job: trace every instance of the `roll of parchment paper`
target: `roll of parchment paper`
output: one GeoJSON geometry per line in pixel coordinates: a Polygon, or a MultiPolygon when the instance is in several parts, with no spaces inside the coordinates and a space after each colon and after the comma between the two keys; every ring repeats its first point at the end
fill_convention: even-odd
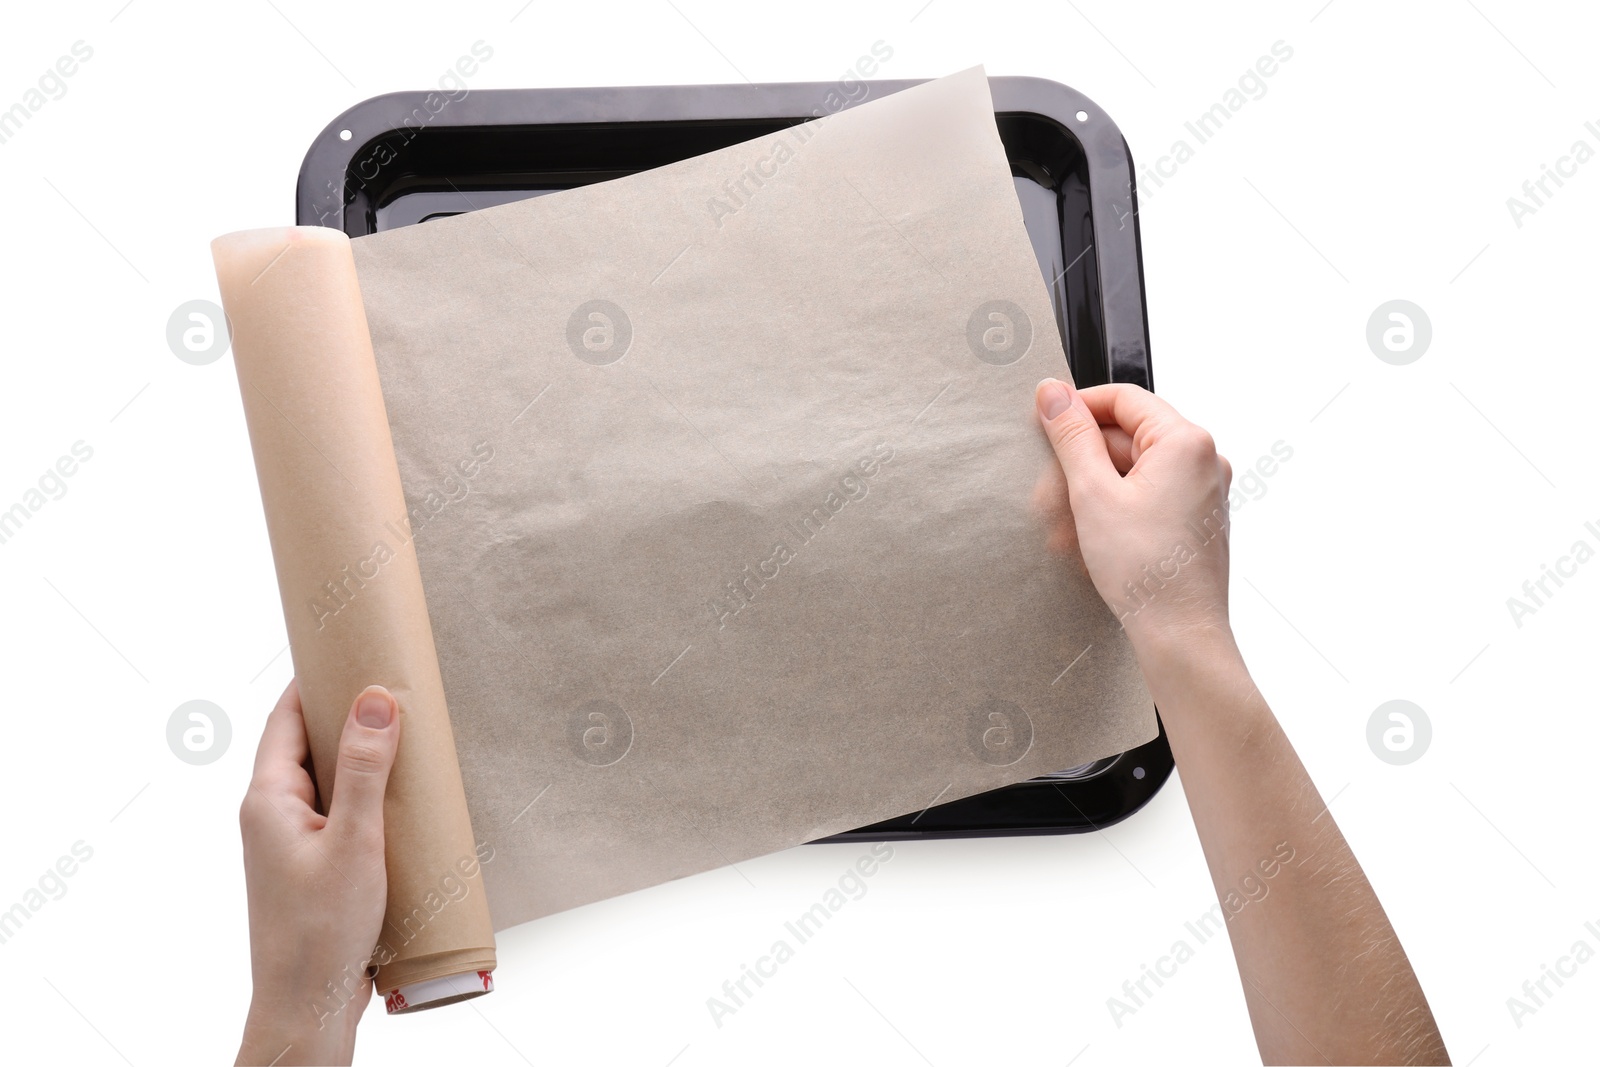
{"type": "Polygon", "coordinates": [[[487,993],[496,959],[479,853],[470,822],[426,604],[349,240],[341,232],[315,226],[241,231],[218,238],[212,245],[259,480],[320,798],[330,798],[339,737],[354,697],[368,685],[383,685],[397,698],[402,718],[401,742],[384,801],[389,906],[374,957],[379,994],[414,993],[399,1002],[404,1010],[487,993]]]}

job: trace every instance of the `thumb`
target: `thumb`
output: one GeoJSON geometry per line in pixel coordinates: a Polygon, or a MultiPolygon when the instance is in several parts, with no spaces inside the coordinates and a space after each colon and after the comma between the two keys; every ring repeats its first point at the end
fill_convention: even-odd
{"type": "Polygon", "coordinates": [[[1070,497],[1079,500],[1084,492],[1104,488],[1120,480],[1110,457],[1105,439],[1095,416],[1067,383],[1048,377],[1036,387],[1036,404],[1041,423],[1066,477],[1070,497]]]}
{"type": "Polygon", "coordinates": [[[331,801],[328,812],[329,824],[346,833],[382,832],[383,802],[388,778],[396,756],[399,738],[399,708],[392,694],[382,686],[369,686],[354,701],[340,740],[331,801]]]}

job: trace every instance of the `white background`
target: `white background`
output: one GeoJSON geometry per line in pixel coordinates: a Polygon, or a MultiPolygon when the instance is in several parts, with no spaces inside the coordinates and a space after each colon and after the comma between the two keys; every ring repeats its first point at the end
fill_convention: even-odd
{"type": "MultiPolygon", "coordinates": [[[[6,691],[0,910],[16,902],[80,839],[94,855],[0,952],[0,1056],[146,1065],[231,1059],[250,991],[237,816],[261,722],[291,670],[231,361],[190,367],[167,349],[166,319],[182,301],[217,298],[207,242],[232,229],[291,222],[295,176],[310,139],[347,106],[386,91],[427,88],[480,38],[494,49],[472,88],[834,79],[881,38],[895,50],[881,77],[935,77],[969,66],[1063,81],[1090,95],[1119,123],[1140,163],[1154,162],[1279,39],[1294,57],[1142,207],[1143,243],[1157,381],[1163,395],[1213,432],[1239,470],[1283,440],[1295,454],[1234,517],[1234,621],[1252,668],[1369,874],[1413,961],[1457,1064],[1535,1062],[1590,1048],[1600,962],[1587,964],[1519,1027],[1505,1002],[1600,923],[1592,782],[1599,561],[1586,566],[1518,628],[1505,603],[1600,520],[1592,469],[1598,161],[1587,164],[1519,227],[1505,202],[1600,120],[1591,10],[1501,0],[1197,5],[926,3],[775,6],[680,0],[633,5],[533,2],[337,6],[300,0],[213,4],[107,0],[8,10],[0,45],[0,108],[11,106],[79,39],[94,55],[0,152],[5,241],[0,508],[10,507],[79,439],[95,454],[0,552],[6,691]],[[195,697],[217,702],[233,721],[233,746],[214,765],[186,766],[166,748],[167,717],[195,697]],[[1424,758],[1399,768],[1376,759],[1364,735],[1373,708],[1398,697],[1423,706],[1435,732],[1424,758]],[[1394,297],[1426,309],[1434,340],[1418,362],[1392,367],[1367,349],[1367,317],[1394,297]]],[[[883,1064],[1249,1062],[1256,1054],[1228,944],[1212,940],[1120,1028],[1105,1003],[1215,901],[1177,779],[1142,814],[1100,835],[902,845],[852,904],[719,1030],[704,1005],[850,866],[864,846],[806,846],[665,886],[523,926],[500,937],[499,990],[473,1004],[363,1024],[357,1056],[368,1063],[883,1064]]]]}

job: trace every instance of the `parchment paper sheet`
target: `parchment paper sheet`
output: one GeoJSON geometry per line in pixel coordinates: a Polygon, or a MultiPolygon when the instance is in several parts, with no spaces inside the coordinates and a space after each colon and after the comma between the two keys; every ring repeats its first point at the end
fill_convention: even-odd
{"type": "Polygon", "coordinates": [[[1033,384],[1067,372],[1051,306],[1027,237],[981,69],[972,69],[797,128],[628,178],[359,238],[352,243],[424,585],[473,825],[496,851],[484,870],[496,929],[1125,750],[1155,736],[1154,715],[1127,642],[1075,562],[1049,556],[1029,492],[1051,456],[1033,415],[1033,384]]]}

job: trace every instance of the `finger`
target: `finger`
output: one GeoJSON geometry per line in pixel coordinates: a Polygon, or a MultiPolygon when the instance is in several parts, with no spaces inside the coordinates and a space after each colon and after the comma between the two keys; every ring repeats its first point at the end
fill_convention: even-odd
{"type": "Polygon", "coordinates": [[[1152,485],[1183,483],[1194,477],[1209,477],[1216,468],[1216,442],[1206,430],[1184,418],[1166,402],[1137,386],[1118,384],[1083,390],[1085,404],[1103,424],[1115,425],[1131,435],[1135,463],[1128,473],[1133,476],[1142,475],[1152,485]]]}
{"type": "Polygon", "coordinates": [[[1100,424],[1119,427],[1131,436],[1141,452],[1147,450],[1167,431],[1187,422],[1171,405],[1147,390],[1127,383],[1116,383],[1082,389],[1078,395],[1100,424]]]}
{"type": "Polygon", "coordinates": [[[1054,379],[1045,379],[1036,387],[1036,405],[1039,418],[1067,480],[1070,500],[1080,503],[1086,494],[1100,494],[1111,488],[1119,479],[1107,449],[1107,444],[1095,416],[1068,384],[1054,379]]]}
{"type": "Polygon", "coordinates": [[[277,796],[287,795],[301,801],[309,808],[315,801],[314,786],[304,767],[309,752],[307,734],[301,706],[297,680],[292,679],[267,719],[254,763],[252,786],[277,796]]]}
{"type": "Polygon", "coordinates": [[[1139,450],[1131,435],[1119,426],[1113,425],[1101,425],[1101,432],[1106,442],[1107,449],[1119,474],[1127,474],[1139,457],[1139,450]]]}
{"type": "Polygon", "coordinates": [[[383,687],[371,686],[358,695],[352,706],[341,737],[328,816],[330,828],[354,836],[375,832],[381,837],[383,824],[383,801],[387,783],[397,752],[399,737],[399,708],[393,696],[383,687]]]}
{"type": "Polygon", "coordinates": [[[1070,515],[1067,483],[1059,462],[1052,457],[1043,468],[1032,492],[1031,505],[1037,515],[1048,520],[1070,515]]]}

